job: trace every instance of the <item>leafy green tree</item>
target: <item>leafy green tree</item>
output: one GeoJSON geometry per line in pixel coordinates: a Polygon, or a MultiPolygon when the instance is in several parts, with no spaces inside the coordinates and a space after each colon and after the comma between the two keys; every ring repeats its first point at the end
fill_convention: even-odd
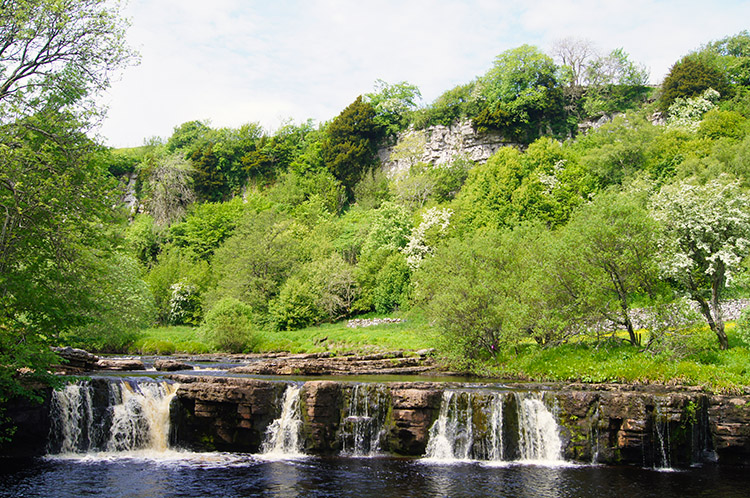
{"type": "Polygon", "coordinates": [[[115,253],[105,258],[99,258],[91,263],[98,269],[85,284],[87,292],[95,305],[90,311],[85,324],[66,331],[61,335],[65,343],[92,351],[109,352],[123,352],[135,339],[137,330],[152,325],[157,317],[153,297],[147,284],[142,280],[139,267],[135,259],[122,253],[115,253]]]}
{"type": "Polygon", "coordinates": [[[493,129],[499,130],[512,139],[526,143],[530,143],[550,127],[557,131],[561,131],[567,128],[564,113],[564,103],[562,90],[557,80],[557,68],[553,60],[535,47],[526,44],[504,52],[496,57],[493,67],[479,80],[477,91],[483,103],[483,110],[473,119],[473,125],[478,131],[483,132],[493,129]]]}
{"type": "Polygon", "coordinates": [[[253,310],[246,304],[234,298],[226,297],[219,300],[208,313],[202,326],[202,332],[213,345],[215,349],[221,352],[238,353],[246,352],[252,349],[256,339],[257,328],[253,322],[253,310]]]}
{"type": "Polygon", "coordinates": [[[231,235],[246,210],[246,206],[240,197],[224,203],[207,203],[195,205],[184,221],[172,225],[169,230],[169,234],[172,241],[178,247],[187,248],[197,256],[208,261],[221,243],[231,235]]]}
{"type": "Polygon", "coordinates": [[[416,129],[424,129],[430,126],[440,125],[445,126],[449,126],[459,119],[475,116],[479,111],[481,106],[476,97],[475,93],[476,83],[471,81],[470,83],[456,86],[440,95],[433,103],[426,107],[415,111],[413,117],[413,123],[416,129]]]}
{"type": "Polygon", "coordinates": [[[364,174],[375,166],[377,161],[376,154],[378,145],[383,135],[381,126],[375,121],[376,111],[370,103],[364,102],[360,95],[356,100],[340,113],[328,126],[326,132],[327,136],[322,145],[322,154],[326,165],[331,172],[343,185],[346,189],[348,196],[352,197],[354,187],[364,174]]]}
{"type": "Polygon", "coordinates": [[[731,83],[737,85],[750,86],[750,32],[744,30],[739,33],[707,44],[702,51],[712,53],[719,57],[717,63],[728,76],[731,83]]]}
{"type": "Polygon", "coordinates": [[[98,109],[96,95],[108,86],[113,72],[127,65],[135,56],[124,42],[125,23],[120,16],[119,5],[103,0],[30,0],[3,2],[0,13],[0,122],[6,123],[44,110],[65,108],[69,112],[79,111],[82,118],[98,109]]]}
{"type": "Polygon", "coordinates": [[[364,95],[365,102],[369,102],[375,109],[374,121],[382,128],[386,136],[394,136],[408,126],[409,113],[417,108],[418,102],[422,97],[418,87],[405,81],[393,84],[389,84],[379,78],[375,84],[375,91],[364,95]]]}
{"type": "Polygon", "coordinates": [[[260,213],[247,215],[236,228],[234,232],[214,253],[213,266],[217,282],[216,288],[209,293],[208,300],[209,307],[223,297],[233,297],[249,305],[252,309],[257,323],[261,325],[269,321],[268,308],[269,304],[278,294],[284,282],[294,271],[300,262],[301,250],[301,240],[295,232],[292,221],[286,216],[269,209],[260,213]]]}
{"type": "Polygon", "coordinates": [[[653,294],[657,278],[657,269],[653,256],[656,252],[656,226],[638,196],[631,192],[608,190],[598,194],[593,201],[576,212],[563,231],[563,240],[568,253],[568,260],[560,270],[570,273],[567,281],[574,281],[579,305],[578,314],[585,315],[594,313],[627,330],[631,344],[640,346],[641,338],[633,324],[631,302],[633,296],[646,293],[653,294]]]}
{"type": "Polygon", "coordinates": [[[721,306],[721,296],[727,284],[739,271],[741,263],[750,249],[750,212],[747,208],[750,202],[750,196],[740,189],[738,182],[730,182],[725,178],[719,178],[700,186],[687,181],[665,185],[652,202],[652,216],[659,222],[661,232],[657,255],[663,275],[679,284],[698,305],[711,330],[716,334],[721,350],[729,347],[724,325],[724,318],[721,306]]]}
{"type": "Polygon", "coordinates": [[[696,54],[693,54],[685,57],[673,65],[661,85],[661,95],[659,101],[659,108],[663,111],[667,111],[676,98],[690,98],[698,96],[711,87],[722,95],[727,94],[727,82],[726,75],[704,58],[696,54]]]}
{"type": "Polygon", "coordinates": [[[210,265],[204,260],[195,258],[193,254],[171,245],[167,245],[159,255],[157,262],[150,268],[144,279],[151,290],[156,308],[156,317],[159,324],[170,324],[172,308],[172,300],[175,293],[175,284],[192,289],[190,299],[194,301],[200,301],[200,305],[196,302],[192,309],[199,311],[203,306],[203,295],[214,285],[210,265]]]}
{"type": "Polygon", "coordinates": [[[525,284],[530,281],[525,262],[535,260],[532,244],[525,242],[528,238],[524,231],[505,231],[487,230],[474,232],[465,238],[455,238],[437,249],[433,257],[426,260],[414,275],[416,302],[436,325],[443,336],[445,348],[460,361],[472,360],[491,356],[525,338],[530,324],[528,303],[522,297],[530,287],[525,284]]]}

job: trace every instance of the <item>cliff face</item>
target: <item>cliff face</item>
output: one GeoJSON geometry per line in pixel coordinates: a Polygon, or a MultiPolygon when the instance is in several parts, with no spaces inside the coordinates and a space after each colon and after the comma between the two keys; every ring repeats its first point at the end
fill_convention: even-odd
{"type": "Polygon", "coordinates": [[[430,127],[425,130],[408,130],[400,134],[395,144],[380,149],[378,154],[384,169],[389,176],[393,176],[408,171],[411,165],[421,162],[437,166],[448,163],[460,157],[479,162],[484,162],[501,147],[519,145],[503,138],[498,132],[479,134],[474,130],[470,121],[463,121],[450,126],[436,126],[430,127]]]}

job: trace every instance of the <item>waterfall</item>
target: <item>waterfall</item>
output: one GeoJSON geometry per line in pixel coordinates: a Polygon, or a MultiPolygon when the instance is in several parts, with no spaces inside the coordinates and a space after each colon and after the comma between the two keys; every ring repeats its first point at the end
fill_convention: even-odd
{"type": "Polygon", "coordinates": [[[439,461],[484,460],[503,461],[503,407],[504,397],[502,393],[475,392],[458,392],[449,390],[444,392],[439,415],[429,432],[429,437],[426,452],[428,459],[439,461]]]}
{"type": "Polygon", "coordinates": [[[654,467],[660,470],[668,471],[672,470],[670,454],[671,444],[670,440],[669,419],[662,406],[662,402],[666,404],[666,400],[664,401],[654,398],[655,405],[653,427],[656,437],[652,437],[653,442],[658,444],[658,448],[654,448],[658,451],[658,458],[654,458],[654,467]]]}
{"type": "Polygon", "coordinates": [[[266,432],[266,436],[262,446],[262,454],[272,457],[295,457],[303,455],[300,445],[300,430],[302,423],[300,411],[300,397],[301,385],[289,384],[285,390],[282,405],[281,415],[271,423],[266,432]]]}
{"type": "Polygon", "coordinates": [[[60,390],[53,392],[51,403],[51,426],[49,440],[49,452],[53,454],[77,454],[97,451],[126,452],[138,450],[165,451],[168,445],[170,418],[169,405],[176,392],[177,385],[164,382],[146,382],[124,381],[112,382],[101,381],[71,384],[60,390]]]}
{"type": "Polygon", "coordinates": [[[341,433],[342,453],[351,456],[375,456],[381,449],[380,441],[385,432],[385,426],[390,400],[389,389],[383,384],[355,384],[352,388],[342,414],[342,428],[341,433]]]}
{"type": "Polygon", "coordinates": [[[519,447],[521,460],[539,462],[553,462],[561,460],[561,449],[562,445],[559,435],[558,427],[554,417],[544,404],[540,395],[533,393],[515,393],[518,416],[519,447]]]}
{"type": "Polygon", "coordinates": [[[475,460],[495,462],[507,462],[506,455],[517,456],[517,460],[524,462],[548,463],[561,461],[561,442],[557,424],[553,415],[544,404],[540,395],[532,393],[512,393],[477,391],[448,391],[444,392],[439,414],[430,430],[426,454],[428,460],[447,462],[475,460]],[[505,415],[508,409],[505,404],[511,407],[515,405],[516,409],[505,415]]]}

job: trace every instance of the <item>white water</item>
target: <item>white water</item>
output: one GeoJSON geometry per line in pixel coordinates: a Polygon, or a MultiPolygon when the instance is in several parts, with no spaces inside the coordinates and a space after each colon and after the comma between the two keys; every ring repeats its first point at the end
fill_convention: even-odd
{"type": "Polygon", "coordinates": [[[469,460],[473,438],[473,428],[471,406],[469,393],[462,393],[446,390],[444,393],[438,418],[430,429],[426,451],[427,459],[438,461],[462,461],[469,460]]]}
{"type": "MultiPolygon", "coordinates": [[[[495,463],[506,463],[503,435],[505,422],[503,408],[507,396],[502,393],[444,391],[439,416],[430,430],[425,460],[447,463],[476,460],[495,463]]],[[[508,444],[516,443],[519,462],[558,466],[562,461],[558,426],[552,413],[547,409],[540,396],[530,393],[514,393],[517,410],[517,433],[508,444]]]]}
{"type": "Polygon", "coordinates": [[[99,407],[99,413],[95,415],[96,408],[92,399],[96,395],[94,387],[88,382],[68,385],[62,390],[53,392],[51,407],[51,428],[50,439],[52,452],[64,455],[84,455],[94,453],[121,453],[125,455],[135,453],[142,455],[167,451],[170,425],[169,405],[177,390],[177,385],[164,382],[148,382],[132,383],[124,381],[107,384],[108,407],[99,407]]]}
{"type": "Polygon", "coordinates": [[[282,410],[280,416],[269,425],[266,432],[266,437],[262,447],[262,453],[265,457],[276,458],[291,458],[303,456],[300,441],[300,429],[302,424],[299,401],[301,390],[301,385],[290,384],[286,388],[282,404],[282,410]]]}
{"type": "Polygon", "coordinates": [[[559,435],[558,426],[553,415],[547,408],[540,397],[531,393],[515,393],[518,412],[519,448],[522,461],[541,463],[552,463],[561,461],[561,448],[562,444],[559,435]]]}
{"type": "Polygon", "coordinates": [[[385,425],[390,399],[388,388],[380,384],[355,384],[352,388],[348,402],[343,415],[341,435],[342,453],[349,456],[361,457],[374,456],[380,453],[381,447],[380,441],[385,432],[385,425]]]}

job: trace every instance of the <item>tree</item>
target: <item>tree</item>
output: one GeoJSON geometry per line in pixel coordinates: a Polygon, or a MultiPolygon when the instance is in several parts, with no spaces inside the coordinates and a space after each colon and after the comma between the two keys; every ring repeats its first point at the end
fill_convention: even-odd
{"type": "Polygon", "coordinates": [[[661,232],[657,254],[662,274],[677,282],[698,305],[710,328],[716,334],[721,349],[728,349],[728,342],[724,327],[721,297],[723,290],[740,269],[740,265],[750,249],[750,212],[747,207],[750,203],[750,195],[740,189],[739,183],[720,178],[699,186],[688,181],[664,186],[654,199],[651,208],[653,217],[659,222],[661,232]]]}
{"type": "Polygon", "coordinates": [[[655,224],[635,194],[608,190],[597,195],[594,200],[577,211],[563,230],[563,238],[568,254],[563,270],[572,273],[571,277],[576,283],[579,307],[578,312],[583,315],[594,313],[599,314],[609,321],[626,329],[633,345],[641,345],[641,335],[636,333],[631,316],[630,301],[635,294],[653,291],[656,279],[656,266],[652,258],[656,251],[655,236],[655,224]]]}
{"type": "Polygon", "coordinates": [[[95,96],[108,86],[112,72],[130,63],[135,54],[124,44],[125,22],[120,18],[118,4],[101,0],[29,0],[25,1],[4,1],[0,6],[0,121],[7,123],[22,116],[27,116],[46,108],[63,108],[96,111],[95,96]]]}
{"type": "Polygon", "coordinates": [[[715,54],[718,58],[717,62],[728,76],[731,83],[737,85],[750,86],[750,32],[746,29],[735,35],[726,37],[720,40],[709,43],[701,52],[707,52],[715,54]]]}
{"type": "Polygon", "coordinates": [[[393,84],[389,84],[379,78],[375,84],[375,92],[364,95],[364,101],[370,103],[375,109],[375,121],[384,131],[387,136],[394,136],[408,125],[408,113],[417,108],[417,103],[421,98],[421,93],[418,87],[405,81],[393,84]]]}
{"type": "Polygon", "coordinates": [[[181,220],[184,216],[188,208],[196,199],[195,193],[193,189],[193,167],[179,151],[171,154],[164,154],[160,148],[147,156],[140,170],[141,174],[149,179],[144,191],[146,209],[151,213],[157,226],[164,227],[181,220]]]}
{"type": "Polygon", "coordinates": [[[591,41],[583,39],[570,37],[555,41],[552,50],[553,54],[567,73],[567,79],[570,86],[575,88],[584,84],[586,72],[590,60],[596,55],[596,51],[591,41]]]}
{"type": "Polygon", "coordinates": [[[118,200],[111,194],[116,191],[95,144],[83,134],[96,108],[95,99],[99,91],[107,87],[111,73],[124,65],[133,57],[123,40],[125,23],[119,18],[117,7],[104,0],[28,0],[30,1],[0,1],[0,407],[13,395],[32,395],[18,379],[23,377],[52,382],[47,368],[55,359],[48,349],[49,344],[67,330],[86,324],[101,304],[86,292],[86,284],[98,268],[91,263],[115,244],[100,227],[109,223],[118,200]]]}
{"type": "Polygon", "coordinates": [[[327,129],[327,137],[323,144],[322,152],[324,160],[329,170],[346,188],[348,196],[352,197],[354,187],[365,172],[369,171],[376,163],[376,152],[379,141],[382,137],[382,129],[375,121],[376,112],[373,106],[365,101],[359,96],[356,100],[340,113],[330,124],[327,129]]]}
{"type": "Polygon", "coordinates": [[[478,131],[483,132],[493,129],[501,130],[509,138],[528,144],[549,128],[560,132],[568,127],[565,119],[563,94],[557,79],[557,67],[552,59],[533,46],[524,45],[514,49],[508,50],[497,56],[493,66],[477,83],[478,98],[482,101],[483,108],[473,120],[473,125],[478,131]]]}
{"type": "Polygon", "coordinates": [[[722,95],[727,94],[727,82],[726,75],[704,58],[695,53],[685,57],[673,65],[661,85],[661,96],[659,100],[659,108],[663,111],[667,111],[676,98],[689,98],[698,96],[711,87],[722,95]]]}

